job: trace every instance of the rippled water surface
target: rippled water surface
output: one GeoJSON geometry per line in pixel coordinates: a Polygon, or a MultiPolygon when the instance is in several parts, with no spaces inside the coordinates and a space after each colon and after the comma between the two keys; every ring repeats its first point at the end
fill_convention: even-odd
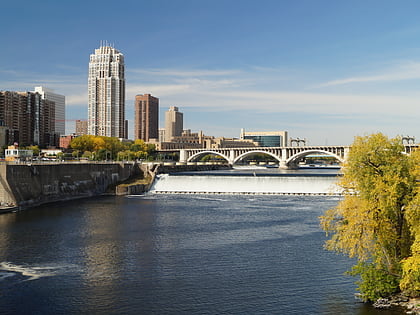
{"type": "Polygon", "coordinates": [[[0,215],[0,314],[332,314],[402,314],[401,311],[377,311],[356,301],[353,296],[355,292],[354,279],[342,274],[353,264],[349,259],[323,250],[325,236],[319,227],[318,216],[337,203],[338,198],[321,196],[199,195],[150,195],[126,197],[104,197],[47,205],[22,212],[0,215]]]}

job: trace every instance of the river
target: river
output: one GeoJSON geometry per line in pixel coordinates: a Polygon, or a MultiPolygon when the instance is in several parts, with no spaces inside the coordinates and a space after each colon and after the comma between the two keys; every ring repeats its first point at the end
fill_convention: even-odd
{"type": "MultiPolygon", "coordinates": [[[[380,311],[355,300],[354,278],[344,275],[353,263],[349,258],[323,250],[325,235],[320,229],[318,217],[327,209],[336,205],[339,200],[337,196],[264,194],[172,194],[150,193],[146,195],[120,197],[110,196],[45,205],[24,211],[0,215],[0,314],[318,314],[401,315],[403,310],[380,311]]],[[[237,179],[254,176],[253,171],[246,171],[247,175],[237,175],[237,179]]]]}

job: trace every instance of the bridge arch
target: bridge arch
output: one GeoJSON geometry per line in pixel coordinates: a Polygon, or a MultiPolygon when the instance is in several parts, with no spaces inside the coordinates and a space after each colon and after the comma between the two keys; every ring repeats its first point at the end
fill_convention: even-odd
{"type": "Polygon", "coordinates": [[[207,150],[209,151],[201,151],[196,153],[189,157],[187,161],[190,162],[194,161],[197,157],[204,156],[210,154],[216,155],[221,157],[225,159],[226,161],[226,162],[230,163],[230,158],[225,155],[219,152],[214,152],[216,151],[207,150]]]}
{"type": "Polygon", "coordinates": [[[281,162],[281,158],[273,153],[267,151],[261,150],[256,150],[252,151],[249,151],[241,154],[234,159],[232,164],[234,164],[236,163],[243,158],[249,155],[256,154],[261,154],[268,155],[272,157],[278,161],[279,163],[281,162]]]}
{"type": "Polygon", "coordinates": [[[297,153],[290,157],[286,160],[285,165],[290,166],[297,164],[297,161],[306,156],[311,154],[320,153],[324,154],[327,156],[331,156],[335,158],[341,163],[345,162],[344,161],[343,157],[341,157],[338,155],[331,152],[319,149],[313,149],[311,150],[307,150],[300,152],[297,153]]]}

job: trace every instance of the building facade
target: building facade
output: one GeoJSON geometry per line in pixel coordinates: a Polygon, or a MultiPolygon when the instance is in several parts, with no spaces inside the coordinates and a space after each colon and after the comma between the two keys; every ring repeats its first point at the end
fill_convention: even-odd
{"type": "Polygon", "coordinates": [[[161,141],[155,144],[157,150],[168,150],[191,149],[197,148],[204,149],[233,148],[238,148],[257,147],[258,143],[251,140],[243,140],[235,138],[230,138],[220,137],[216,138],[213,136],[207,136],[201,131],[195,133],[188,129],[182,132],[181,136],[173,137],[171,141],[167,142],[161,141]]]}
{"type": "Polygon", "coordinates": [[[247,132],[243,129],[241,129],[240,139],[245,140],[251,140],[257,142],[258,146],[265,147],[286,147],[288,144],[288,135],[287,131],[281,131],[259,132],[247,132]]]}
{"type": "Polygon", "coordinates": [[[125,137],[125,78],[124,57],[122,53],[109,45],[99,47],[99,49],[95,49],[95,53],[90,55],[88,82],[88,134],[94,135],[123,138],[125,137]]]}
{"type": "Polygon", "coordinates": [[[182,135],[183,129],[183,113],[179,112],[178,107],[172,106],[171,106],[168,111],[165,112],[165,140],[166,142],[170,142],[175,137],[179,137],[182,135]]]}
{"type": "Polygon", "coordinates": [[[41,86],[35,87],[35,91],[41,95],[42,99],[52,101],[55,103],[55,115],[54,124],[55,124],[54,128],[55,132],[59,135],[65,135],[65,96],[58,94],[54,93],[54,91],[41,86]]]}
{"type": "Polygon", "coordinates": [[[29,92],[0,91],[0,119],[7,128],[6,137],[7,144],[11,145],[16,143],[21,146],[36,145],[43,147],[54,146],[58,145],[58,136],[55,132],[55,102],[43,98],[39,93],[29,92]]]}
{"type": "Polygon", "coordinates": [[[135,96],[135,106],[134,136],[135,140],[137,139],[141,139],[147,142],[152,140],[157,141],[159,138],[158,124],[159,120],[159,99],[149,94],[140,95],[135,96]]]}
{"type": "Polygon", "coordinates": [[[86,120],[76,120],[75,123],[75,134],[78,136],[84,135],[88,134],[88,121],[86,120]]]}
{"type": "Polygon", "coordinates": [[[67,149],[70,148],[70,144],[73,139],[77,137],[77,135],[73,134],[71,135],[61,135],[59,139],[59,148],[63,149],[67,149]]]}

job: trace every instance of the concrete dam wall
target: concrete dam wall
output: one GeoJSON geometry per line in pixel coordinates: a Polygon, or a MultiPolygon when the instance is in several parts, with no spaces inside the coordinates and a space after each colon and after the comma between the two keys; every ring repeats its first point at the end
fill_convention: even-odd
{"type": "Polygon", "coordinates": [[[103,194],[110,188],[134,175],[141,172],[137,164],[131,163],[68,163],[46,164],[38,163],[40,164],[4,164],[0,165],[0,202],[3,207],[11,206],[20,207],[28,207],[44,203],[97,195],[103,194]]]}

